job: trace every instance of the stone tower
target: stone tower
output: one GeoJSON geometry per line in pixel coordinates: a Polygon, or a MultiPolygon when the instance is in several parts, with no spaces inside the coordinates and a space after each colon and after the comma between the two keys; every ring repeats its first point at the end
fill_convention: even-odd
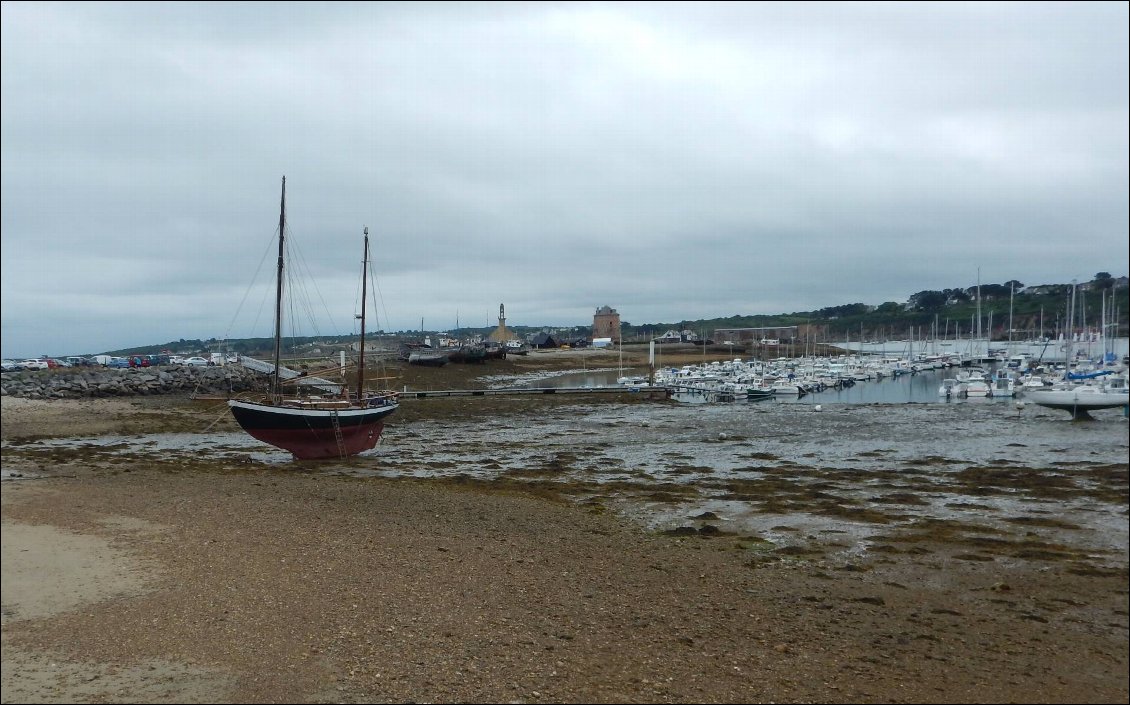
{"type": "Polygon", "coordinates": [[[617,311],[606,305],[597,309],[594,315],[593,326],[593,338],[611,338],[614,343],[619,343],[621,340],[621,330],[620,317],[617,311]]]}

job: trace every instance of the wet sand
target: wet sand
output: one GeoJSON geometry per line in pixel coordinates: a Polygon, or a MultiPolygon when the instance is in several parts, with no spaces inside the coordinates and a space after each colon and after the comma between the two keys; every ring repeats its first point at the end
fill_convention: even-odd
{"type": "MultiPolygon", "coordinates": [[[[3,702],[1127,702],[1128,598],[1125,542],[1105,551],[1055,539],[1080,533],[1043,516],[1004,539],[927,522],[866,552],[842,551],[843,535],[820,534],[800,546],[758,541],[747,532],[663,531],[613,510],[609,497],[596,501],[511,477],[408,479],[411,463],[428,463],[417,449],[392,477],[359,477],[356,471],[283,468],[234,455],[221,460],[128,453],[112,458],[92,448],[44,450],[34,438],[224,428],[213,408],[171,399],[30,402],[3,398],[3,702]]],[[[473,424],[519,425],[539,411],[524,404],[493,408],[488,418],[468,399],[426,407],[406,404],[394,434],[425,436],[443,417],[473,424]]],[[[734,490],[760,493],[786,513],[808,513],[822,497],[808,497],[793,484],[760,482],[734,490]]],[[[1111,468],[1088,479],[1093,501],[1126,516],[1126,474],[1111,468]]],[[[970,504],[984,500],[983,488],[1006,488],[1010,478],[986,468],[962,490],[970,504]]],[[[804,483],[818,488],[830,471],[813,462],[804,483]]],[[[1049,514],[1058,500],[1053,486],[1039,490],[1049,514]]],[[[890,504],[902,515],[915,507],[905,495],[890,504]]],[[[555,412],[567,413],[577,402],[553,400],[555,412]]],[[[724,523],[702,520],[680,522],[699,529],[724,523]]]]}

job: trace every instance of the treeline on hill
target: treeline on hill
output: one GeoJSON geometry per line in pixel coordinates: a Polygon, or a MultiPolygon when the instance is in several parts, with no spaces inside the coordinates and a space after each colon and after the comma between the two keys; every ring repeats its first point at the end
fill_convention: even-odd
{"type": "MultiPolygon", "coordinates": [[[[1004,283],[940,290],[924,290],[911,295],[906,302],[886,302],[876,306],[859,303],[846,304],[808,311],[785,314],[744,316],[640,325],[622,324],[622,335],[625,340],[640,339],[661,335],[668,330],[687,330],[712,336],[717,329],[796,327],[829,341],[838,340],[881,339],[890,337],[905,338],[913,330],[918,338],[933,334],[952,337],[959,333],[966,338],[976,325],[979,289],[982,334],[989,335],[995,340],[1007,340],[1009,336],[1009,317],[1011,308],[1013,338],[1037,337],[1041,334],[1054,337],[1066,329],[1073,284],[1026,286],[1021,282],[1013,280],[1004,283]]],[[[1117,278],[1100,271],[1091,282],[1079,284],[1076,291],[1075,327],[1096,329],[1101,325],[1105,305],[1109,336],[1126,336],[1130,317],[1130,284],[1126,277],[1117,278]]]]}
{"type": "MultiPolygon", "coordinates": [[[[622,321],[621,331],[624,342],[647,340],[671,330],[687,330],[712,336],[717,329],[797,327],[826,341],[870,339],[936,336],[967,336],[976,325],[978,286],[916,292],[905,302],[886,302],[876,306],[855,303],[826,307],[818,310],[784,314],[740,316],[635,325],[622,321]]],[[[979,288],[982,332],[997,340],[1009,339],[1009,314],[1011,309],[1013,339],[1021,339],[1043,335],[1055,337],[1066,328],[1073,284],[1026,286],[1015,279],[1001,284],[981,284],[979,288]]],[[[1130,326],[1130,284],[1126,277],[1116,278],[1102,271],[1091,281],[1077,285],[1074,327],[1098,328],[1105,308],[1110,336],[1126,336],[1130,326]]],[[[223,341],[214,338],[181,340],[139,348],[107,352],[111,355],[218,352],[260,356],[273,349],[273,338],[230,339],[223,341]]],[[[357,335],[287,338],[294,345],[321,343],[331,346],[346,345],[357,340],[357,335]]],[[[565,338],[591,336],[591,324],[556,330],[565,338]]],[[[457,337],[488,334],[493,328],[461,328],[450,333],[457,337]]],[[[536,327],[509,326],[518,335],[542,330],[536,327]]],[[[420,338],[425,334],[419,331],[400,331],[398,337],[420,338]]]]}

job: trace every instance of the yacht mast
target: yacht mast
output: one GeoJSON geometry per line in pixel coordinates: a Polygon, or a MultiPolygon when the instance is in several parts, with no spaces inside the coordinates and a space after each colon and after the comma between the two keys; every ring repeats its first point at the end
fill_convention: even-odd
{"type": "Polygon", "coordinates": [[[1073,356],[1074,322],[1076,283],[1073,280],[1067,322],[1067,329],[1065,357],[1065,368],[1064,379],[1068,379],[1071,372],[1071,364],[1073,356]]]}
{"type": "Polygon", "coordinates": [[[281,377],[280,373],[281,357],[281,332],[284,262],[284,244],[286,220],[285,215],[285,174],[282,178],[282,190],[280,210],[277,267],[276,303],[275,312],[275,333],[274,366],[272,389],[272,395],[274,403],[279,403],[281,399],[281,377]]]}
{"type": "Polygon", "coordinates": [[[980,284],[980,269],[978,266],[977,273],[976,304],[976,335],[979,342],[982,336],[981,319],[981,307],[980,284]]]}
{"type": "Polygon", "coordinates": [[[357,399],[359,403],[363,400],[364,384],[365,352],[365,324],[367,293],[367,280],[369,256],[368,226],[364,226],[364,243],[362,277],[362,292],[360,322],[359,355],[357,383],[357,399]]]}
{"type": "Polygon", "coordinates": [[[1010,299],[1009,320],[1008,343],[1007,355],[1011,356],[1013,318],[1014,284],[1010,284],[1010,299]]]}

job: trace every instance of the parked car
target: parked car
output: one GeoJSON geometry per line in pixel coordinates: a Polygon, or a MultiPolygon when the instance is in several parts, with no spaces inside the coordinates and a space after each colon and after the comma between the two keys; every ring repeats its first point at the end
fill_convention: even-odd
{"type": "Polygon", "coordinates": [[[111,357],[109,361],[106,366],[110,368],[130,368],[129,359],[122,357],[111,357]]]}
{"type": "Polygon", "coordinates": [[[44,370],[49,369],[50,366],[46,360],[42,359],[26,359],[20,363],[23,369],[28,370],[44,370]]]}
{"type": "Polygon", "coordinates": [[[209,360],[198,356],[193,356],[185,359],[182,364],[196,366],[207,366],[210,364],[209,360]]]}
{"type": "Polygon", "coordinates": [[[12,360],[4,359],[2,362],[2,371],[6,372],[11,371],[17,371],[23,368],[18,363],[12,360]]]}

